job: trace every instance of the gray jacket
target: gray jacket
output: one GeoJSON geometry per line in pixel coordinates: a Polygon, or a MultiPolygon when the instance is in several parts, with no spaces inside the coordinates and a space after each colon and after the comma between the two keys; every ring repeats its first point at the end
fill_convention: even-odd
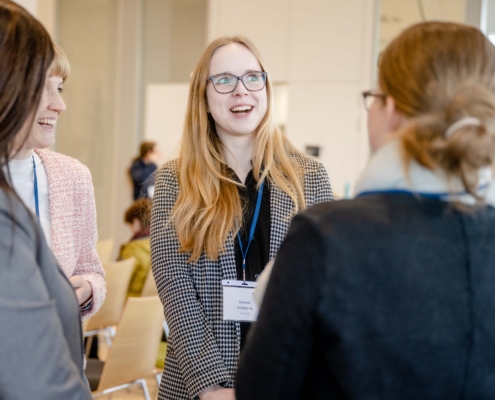
{"type": "Polygon", "coordinates": [[[91,395],[83,370],[83,352],[80,314],[75,294],[70,283],[58,265],[47,245],[38,222],[17,200],[0,188],[0,400],[24,399],[52,400],[57,399],[91,399],[91,395]]]}

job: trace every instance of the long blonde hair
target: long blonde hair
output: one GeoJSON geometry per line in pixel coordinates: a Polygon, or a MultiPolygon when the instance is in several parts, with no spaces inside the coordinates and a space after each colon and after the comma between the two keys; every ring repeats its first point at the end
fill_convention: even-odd
{"type": "MultiPolygon", "coordinates": [[[[206,98],[206,88],[210,62],[216,50],[223,46],[235,43],[243,45],[253,53],[265,71],[259,52],[247,38],[238,36],[219,38],[212,42],[203,53],[193,73],[190,88],[185,122],[178,161],[179,196],[172,212],[172,220],[175,225],[181,247],[180,252],[191,252],[190,262],[197,261],[203,252],[211,259],[216,260],[224,250],[224,244],[230,232],[235,235],[240,228],[242,221],[242,206],[238,191],[239,184],[227,173],[227,162],[222,151],[222,144],[216,133],[214,120],[207,111],[206,98]]],[[[266,178],[289,195],[294,204],[294,212],[303,209],[305,205],[302,180],[304,175],[292,156],[299,153],[285,137],[275,123],[273,112],[272,87],[268,76],[266,84],[266,89],[268,100],[267,111],[257,130],[252,161],[253,167],[253,174],[259,185],[266,178]]]]}
{"type": "Polygon", "coordinates": [[[405,165],[412,159],[431,170],[440,169],[449,176],[460,178],[468,192],[477,198],[478,172],[481,167],[493,165],[495,157],[495,48],[483,34],[476,28],[456,23],[436,22],[428,22],[415,25],[407,29],[394,39],[381,56],[379,64],[379,84],[384,94],[392,97],[398,110],[410,120],[399,133],[405,165]],[[481,126],[464,126],[447,137],[445,133],[452,124],[465,117],[474,117],[480,120],[481,126]]]}

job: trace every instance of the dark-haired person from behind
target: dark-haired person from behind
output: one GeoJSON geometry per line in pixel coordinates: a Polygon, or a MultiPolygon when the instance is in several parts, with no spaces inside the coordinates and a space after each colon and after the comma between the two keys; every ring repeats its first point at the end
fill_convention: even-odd
{"type": "Polygon", "coordinates": [[[140,198],[152,198],[154,191],[154,172],[156,171],[160,156],[160,153],[155,142],[146,141],[141,144],[139,156],[133,160],[132,164],[129,171],[133,186],[133,199],[136,200],[140,198]]]}
{"type": "Polygon", "coordinates": [[[84,361],[80,312],[76,295],[70,283],[49,248],[37,217],[29,211],[12,188],[8,167],[9,161],[23,145],[28,135],[41,99],[45,99],[50,89],[47,81],[55,50],[48,34],[39,22],[21,7],[12,2],[3,0],[0,4],[0,131],[0,260],[0,337],[2,342],[0,348],[0,399],[26,399],[49,400],[60,399],[87,400],[92,398],[83,370],[84,361]]]}
{"type": "Polygon", "coordinates": [[[256,326],[241,356],[237,377],[236,400],[346,399],[435,400],[459,399],[493,400],[495,396],[495,187],[490,169],[495,160],[495,48],[478,29],[455,23],[427,22],[408,28],[390,44],[380,57],[378,87],[364,94],[368,110],[368,128],[373,156],[357,183],[355,199],[318,205],[295,217],[277,256],[256,326]]]}
{"type": "Polygon", "coordinates": [[[133,235],[130,241],[122,246],[119,259],[127,259],[134,257],[136,261],[129,285],[128,292],[128,297],[140,297],[144,284],[151,268],[150,233],[150,224],[151,200],[147,199],[139,199],[132,204],[126,211],[124,219],[130,228],[133,235]]]}

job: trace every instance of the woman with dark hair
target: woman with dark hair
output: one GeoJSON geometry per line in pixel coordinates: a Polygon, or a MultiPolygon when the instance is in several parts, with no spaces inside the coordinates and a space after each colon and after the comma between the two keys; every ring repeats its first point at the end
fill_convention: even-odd
{"type": "Polygon", "coordinates": [[[154,187],[154,180],[153,175],[156,170],[160,155],[155,142],[149,141],[143,141],[140,147],[140,154],[133,161],[129,171],[133,186],[133,199],[136,200],[140,198],[149,198],[153,197],[154,187]]]}
{"type": "Polygon", "coordinates": [[[0,349],[0,399],[91,399],[91,394],[83,373],[83,360],[81,322],[78,304],[74,290],[49,249],[37,218],[26,208],[12,187],[8,169],[9,160],[21,149],[27,138],[38,109],[50,97],[50,88],[47,81],[54,54],[53,46],[49,36],[40,23],[21,7],[10,1],[1,0],[0,5],[0,117],[0,256],[2,260],[0,267],[0,335],[2,342],[0,349]]]}
{"type": "Polygon", "coordinates": [[[477,28],[454,23],[428,22],[409,27],[390,44],[380,57],[378,87],[373,91],[363,93],[368,111],[368,130],[373,156],[357,183],[355,199],[318,205],[296,217],[278,254],[257,322],[240,360],[236,395],[238,400],[345,399],[464,399],[495,400],[495,186],[490,169],[495,162],[495,48],[477,28]]]}

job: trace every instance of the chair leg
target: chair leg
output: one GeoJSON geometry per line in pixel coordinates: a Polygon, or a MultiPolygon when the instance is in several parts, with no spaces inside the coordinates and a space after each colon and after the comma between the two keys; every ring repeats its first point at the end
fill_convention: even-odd
{"type": "Polygon", "coordinates": [[[112,345],[112,331],[107,329],[104,330],[104,335],[107,346],[109,349],[112,345]]]}
{"type": "Polygon", "coordinates": [[[143,389],[144,395],[146,400],[151,400],[147,386],[146,381],[145,379],[139,379],[141,380],[136,381],[140,383],[143,389]]]}

